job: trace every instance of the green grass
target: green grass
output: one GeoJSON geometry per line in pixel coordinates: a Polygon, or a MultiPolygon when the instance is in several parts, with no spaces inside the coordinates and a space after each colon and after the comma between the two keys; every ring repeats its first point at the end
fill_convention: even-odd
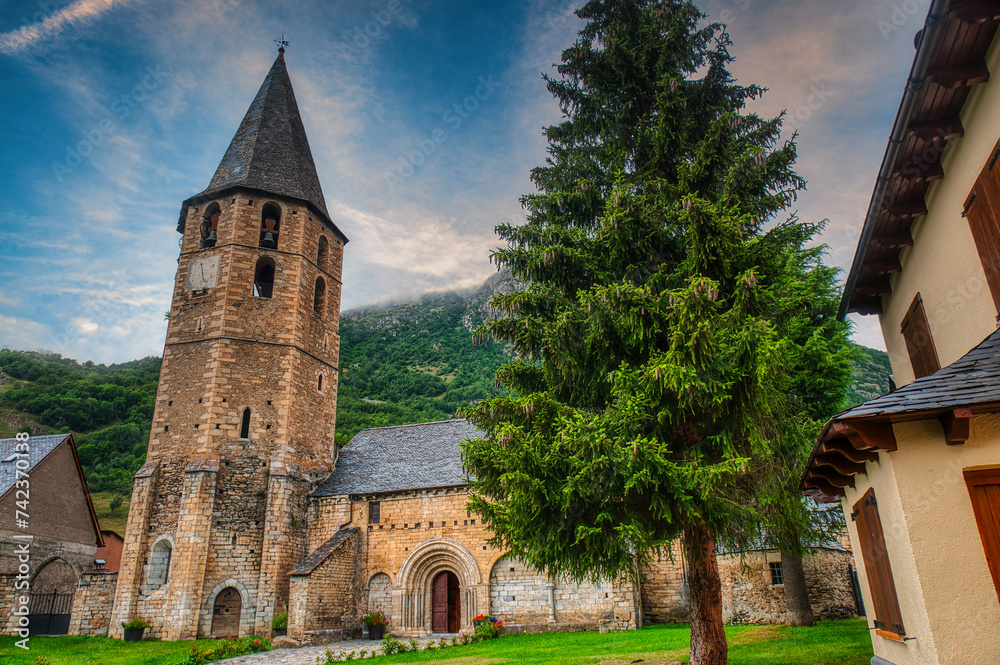
{"type": "MultiPolygon", "coordinates": [[[[508,635],[499,639],[472,645],[369,659],[373,663],[406,663],[435,661],[457,665],[485,663],[500,665],[508,663],[547,665],[576,665],[626,663],[641,659],[652,665],[658,661],[687,660],[690,630],[686,625],[650,626],[637,631],[603,634],[593,632],[508,635]]],[[[782,626],[728,626],[729,665],[868,665],[873,652],[864,620],[849,619],[819,623],[813,628],[789,628],[782,626]]],[[[30,654],[14,647],[14,637],[0,637],[0,661],[7,665],[32,665],[38,656],[44,656],[56,665],[170,665],[184,658],[194,646],[208,648],[214,641],[125,643],[104,638],[32,638],[30,654]]]]}
{"type": "Polygon", "coordinates": [[[210,649],[218,640],[181,641],[175,642],[147,641],[132,643],[101,637],[32,637],[29,642],[30,650],[26,651],[15,646],[16,637],[0,636],[0,662],[4,665],[33,665],[38,657],[46,657],[54,665],[171,665],[185,658],[193,648],[210,649]]]}
{"type": "MultiPolygon", "coordinates": [[[[372,663],[405,663],[434,661],[456,665],[485,663],[500,665],[509,663],[551,665],[623,664],[642,659],[649,665],[659,662],[677,660],[688,661],[690,630],[686,625],[650,626],[637,631],[603,634],[594,632],[509,635],[500,639],[468,646],[448,647],[440,651],[422,652],[372,659],[372,663]]],[[[726,626],[730,665],[868,665],[872,654],[870,638],[864,620],[851,619],[819,623],[813,628],[789,628],[782,626],[726,626]]]]}

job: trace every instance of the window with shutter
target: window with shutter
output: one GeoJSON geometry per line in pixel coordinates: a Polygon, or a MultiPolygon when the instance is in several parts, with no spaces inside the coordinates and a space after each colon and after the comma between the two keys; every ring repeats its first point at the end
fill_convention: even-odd
{"type": "Polygon", "coordinates": [[[1000,141],[998,143],[977,179],[965,203],[964,214],[967,218],[996,308],[1000,312],[1000,168],[997,164],[1000,156],[1000,141]]]}
{"type": "Polygon", "coordinates": [[[964,474],[991,575],[999,597],[1000,595],[1000,468],[981,470],[965,470],[964,474]]]}
{"type": "Polygon", "coordinates": [[[941,368],[939,362],[921,296],[917,293],[901,323],[901,333],[904,338],[913,369],[915,378],[919,378],[931,374],[941,368]]]}
{"type": "Polygon", "coordinates": [[[875,617],[874,622],[876,629],[903,636],[905,632],[891,568],[887,553],[881,521],[873,489],[869,489],[853,507],[852,518],[856,522],[866,574],[871,594],[875,617]]]}

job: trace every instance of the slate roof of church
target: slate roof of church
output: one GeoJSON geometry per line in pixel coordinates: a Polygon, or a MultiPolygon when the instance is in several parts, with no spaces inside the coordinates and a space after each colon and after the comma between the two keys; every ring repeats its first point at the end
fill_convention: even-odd
{"type": "Polygon", "coordinates": [[[479,436],[477,428],[462,418],[447,421],[363,430],[352,439],[349,445],[340,451],[335,471],[314,491],[313,496],[331,496],[351,494],[364,494],[465,485],[468,476],[463,471],[460,444],[462,440],[479,436]]]}
{"type": "Polygon", "coordinates": [[[929,375],[917,379],[897,390],[859,405],[837,415],[834,420],[887,417],[892,421],[908,414],[959,408],[975,408],[1000,403],[1000,330],[997,330],[955,362],[929,375]]]}
{"type": "MultiPolygon", "coordinates": [[[[279,52],[206,190],[189,201],[213,196],[225,190],[242,187],[303,200],[313,205],[346,242],[346,237],[332,224],[286,66],[283,52],[279,52]]],[[[185,213],[183,210],[178,230],[183,231],[185,213]]]]}
{"type": "MultiPolygon", "coordinates": [[[[16,485],[17,475],[15,465],[18,458],[13,456],[17,452],[15,447],[18,442],[16,438],[0,439],[0,498],[16,485]]],[[[29,473],[62,442],[69,438],[69,434],[34,436],[29,437],[28,468],[21,470],[29,473]]]]}

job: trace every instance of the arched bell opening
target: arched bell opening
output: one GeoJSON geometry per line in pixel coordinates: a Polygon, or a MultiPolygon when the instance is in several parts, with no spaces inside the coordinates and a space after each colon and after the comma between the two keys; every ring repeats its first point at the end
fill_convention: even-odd
{"type": "Polygon", "coordinates": [[[277,248],[279,239],[281,218],[281,207],[270,201],[262,206],[260,235],[259,246],[264,248],[273,249],[277,248]]]}
{"type": "Polygon", "coordinates": [[[253,296],[267,299],[272,297],[275,277],[275,262],[269,257],[263,257],[258,260],[255,269],[253,287],[253,296]]]}
{"type": "Polygon", "coordinates": [[[214,202],[205,209],[200,227],[201,241],[201,248],[204,249],[214,247],[217,241],[219,221],[221,217],[221,206],[214,202]]]}

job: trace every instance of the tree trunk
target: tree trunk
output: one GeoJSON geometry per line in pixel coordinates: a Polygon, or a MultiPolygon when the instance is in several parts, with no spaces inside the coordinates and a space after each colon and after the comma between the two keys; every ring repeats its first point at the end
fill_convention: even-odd
{"type": "Polygon", "coordinates": [[[815,618],[809,600],[804,574],[801,556],[782,552],[782,572],[786,604],[786,624],[792,626],[811,626],[815,624],[815,618]]]}
{"type": "Polygon", "coordinates": [[[685,526],[684,543],[689,570],[689,581],[691,604],[691,652],[690,665],[726,665],[728,648],[723,626],[722,611],[721,586],[716,555],[714,536],[705,523],[696,518],[685,526]]]}

